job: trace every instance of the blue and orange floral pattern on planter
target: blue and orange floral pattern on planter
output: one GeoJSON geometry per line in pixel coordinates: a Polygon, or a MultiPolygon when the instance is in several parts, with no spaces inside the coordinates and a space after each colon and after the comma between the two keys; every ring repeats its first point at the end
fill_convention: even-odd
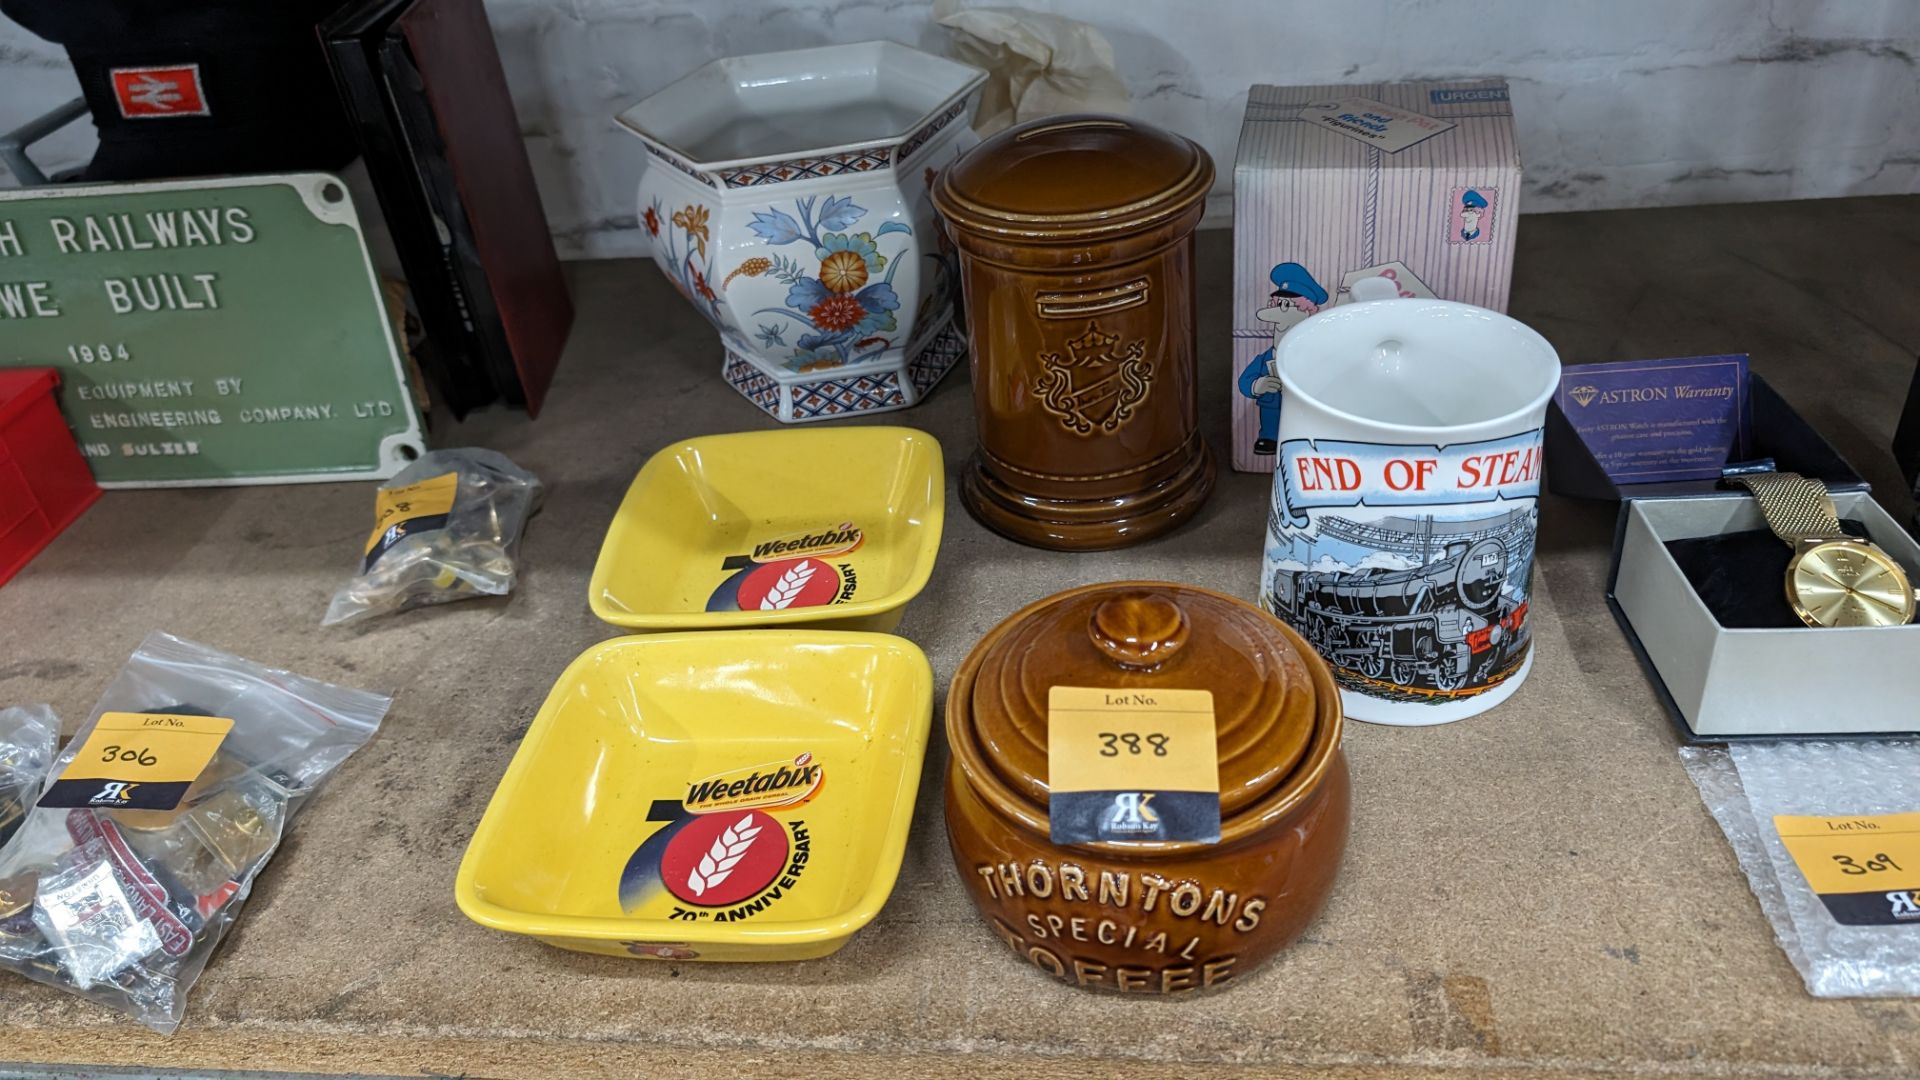
{"type": "Polygon", "coordinates": [[[748,228],[770,246],[781,247],[802,243],[812,247],[812,260],[783,253],[747,258],[727,276],[721,288],[738,276],[771,276],[789,287],[783,308],[758,308],[752,315],[772,317],[771,323],[757,320],[756,338],[763,347],[791,349],[783,365],[797,372],[828,370],[876,357],[893,345],[901,301],[892,284],[902,253],[912,251],[911,242],[904,242],[889,255],[880,252],[881,240],[891,234],[913,235],[910,225],[889,220],[870,232],[850,231],[868,212],[847,196],[805,197],[795,200],[793,215],[773,206],[754,212],[748,228]]]}
{"type": "Polygon", "coordinates": [[[719,323],[721,299],[713,283],[713,262],[709,253],[710,229],[710,210],[705,206],[690,204],[666,214],[660,198],[654,198],[642,216],[642,224],[657,246],[664,243],[667,265],[671,268],[669,276],[679,291],[714,321],[719,323]]]}

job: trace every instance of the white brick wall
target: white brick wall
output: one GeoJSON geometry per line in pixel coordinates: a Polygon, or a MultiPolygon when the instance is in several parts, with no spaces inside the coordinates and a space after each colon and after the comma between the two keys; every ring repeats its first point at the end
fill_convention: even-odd
{"type": "MultiPolygon", "coordinates": [[[[1248,85],[1503,75],[1512,80],[1530,212],[1920,191],[1920,3],[1915,0],[1623,0],[1544,3],[1534,0],[1033,0],[1031,6],[1094,22],[1109,35],[1142,117],[1199,137],[1222,165],[1213,218],[1224,222],[1234,143],[1248,85]]],[[[645,154],[609,120],[618,110],[714,56],[883,37],[940,50],[945,33],[931,25],[928,0],[795,0],[775,6],[760,0],[487,0],[554,230],[569,254],[620,255],[639,251],[631,197],[645,154]]],[[[0,129],[9,128],[78,93],[61,53],[0,18],[0,129]]],[[[91,152],[84,131],[48,143],[41,160],[72,163],[91,152]]]]}

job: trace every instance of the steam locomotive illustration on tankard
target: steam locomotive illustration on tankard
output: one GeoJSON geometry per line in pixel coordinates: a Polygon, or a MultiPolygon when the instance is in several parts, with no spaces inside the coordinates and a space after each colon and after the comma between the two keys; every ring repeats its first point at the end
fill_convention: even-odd
{"type": "Polygon", "coordinates": [[[1448,301],[1403,297],[1396,281],[1376,276],[1353,282],[1354,302],[1315,312],[1276,341],[1274,370],[1285,391],[1275,447],[1275,472],[1259,591],[1262,606],[1300,631],[1332,668],[1348,718],[1394,725],[1425,725],[1462,720],[1506,701],[1526,679],[1533,660],[1528,612],[1537,532],[1545,411],[1561,375],[1557,354],[1540,334],[1498,313],[1448,301]]]}
{"type": "Polygon", "coordinates": [[[1510,591],[1510,549],[1502,539],[1490,537],[1446,541],[1442,557],[1425,565],[1399,570],[1375,568],[1349,573],[1278,568],[1273,572],[1267,606],[1297,628],[1337,670],[1415,690],[1455,691],[1469,685],[1486,683],[1517,659],[1524,641],[1527,606],[1524,581],[1510,591]]]}

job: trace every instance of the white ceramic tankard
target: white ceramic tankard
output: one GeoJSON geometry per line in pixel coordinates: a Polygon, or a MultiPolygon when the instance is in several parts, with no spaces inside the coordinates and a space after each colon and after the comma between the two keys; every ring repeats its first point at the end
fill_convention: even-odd
{"type": "Polygon", "coordinates": [[[1352,288],[1358,301],[1321,311],[1291,329],[1276,347],[1275,368],[1283,387],[1276,467],[1260,594],[1262,606],[1298,629],[1333,667],[1348,717],[1384,724],[1429,726],[1473,716],[1505,700],[1524,682],[1532,663],[1527,613],[1537,528],[1544,414],[1561,372],[1556,351],[1541,335],[1511,318],[1482,308],[1440,300],[1401,298],[1385,279],[1365,279],[1352,288]]]}

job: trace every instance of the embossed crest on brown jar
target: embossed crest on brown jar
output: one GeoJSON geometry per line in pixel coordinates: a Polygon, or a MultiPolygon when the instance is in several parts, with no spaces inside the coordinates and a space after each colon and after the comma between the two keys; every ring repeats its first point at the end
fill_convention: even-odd
{"type": "Polygon", "coordinates": [[[1245,973],[1296,939],[1324,906],[1344,854],[1351,790],[1341,747],[1341,698],[1327,668],[1293,630],[1248,603],[1214,591],[1164,582],[1121,582],[1078,588],[1041,600],[1010,616],[977,644],[954,677],[946,703],[946,730],[952,754],[944,804],[951,849],[972,900],[995,933],[1023,959],[1066,984],[1118,992],[1169,993],[1217,987],[1245,973]],[[1055,685],[1123,690],[1200,689],[1213,693],[1221,800],[1220,842],[1100,842],[1060,846],[1049,839],[1048,697],[1055,685]]]}
{"type": "Polygon", "coordinates": [[[1050,118],[1008,129],[980,144],[940,174],[933,188],[934,203],[959,251],[980,447],[964,473],[961,498],[973,516],[1004,536],[1049,549],[1090,550],[1118,547],[1163,533],[1195,514],[1213,488],[1215,464],[1198,428],[1193,238],[1214,173],[1210,157],[1193,141],[1130,119],[1082,114],[1050,118]]]}

